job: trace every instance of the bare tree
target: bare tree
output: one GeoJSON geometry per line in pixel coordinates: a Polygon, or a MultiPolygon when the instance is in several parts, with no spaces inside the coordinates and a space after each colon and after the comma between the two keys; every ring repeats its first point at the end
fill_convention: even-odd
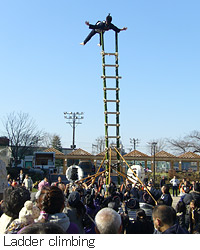
{"type": "Polygon", "coordinates": [[[42,147],[50,148],[52,146],[53,134],[51,134],[46,132],[45,131],[41,137],[40,144],[41,148],[42,147]]]}
{"type": "Polygon", "coordinates": [[[179,138],[180,139],[168,139],[167,142],[169,146],[169,148],[173,151],[175,155],[179,154],[183,154],[187,152],[188,151],[189,151],[191,145],[189,141],[188,140],[179,138]]]}
{"type": "Polygon", "coordinates": [[[24,158],[26,152],[32,147],[37,147],[40,140],[40,138],[41,132],[37,130],[37,128],[34,121],[29,117],[29,114],[20,112],[16,114],[15,112],[8,114],[6,118],[4,118],[3,123],[4,127],[6,131],[6,136],[8,137],[10,146],[11,146],[12,155],[14,159],[15,165],[16,168],[18,161],[24,158]]]}
{"type": "Polygon", "coordinates": [[[190,143],[190,147],[194,153],[200,153],[200,132],[195,130],[193,131],[187,136],[190,143]]]}
{"type": "Polygon", "coordinates": [[[152,139],[154,140],[149,140],[151,141],[147,142],[147,146],[148,152],[152,155],[154,151],[153,148],[154,143],[155,145],[155,153],[159,152],[165,149],[166,149],[167,145],[166,143],[166,139],[152,139]]]}
{"type": "Polygon", "coordinates": [[[105,149],[105,137],[103,136],[99,136],[95,141],[97,142],[94,144],[92,144],[93,150],[96,154],[103,152],[105,149]]]}
{"type": "MultiPolygon", "coordinates": [[[[121,155],[122,155],[126,154],[124,146],[121,140],[119,143],[119,150],[121,155]]],[[[118,147],[117,146],[115,141],[111,141],[110,143],[110,147],[114,148],[118,147]]]]}
{"type": "Polygon", "coordinates": [[[200,132],[195,130],[191,132],[190,133],[190,134],[183,137],[184,138],[172,139],[168,139],[168,143],[172,149],[176,153],[182,154],[186,152],[191,151],[195,153],[199,153],[200,151],[200,132]]]}

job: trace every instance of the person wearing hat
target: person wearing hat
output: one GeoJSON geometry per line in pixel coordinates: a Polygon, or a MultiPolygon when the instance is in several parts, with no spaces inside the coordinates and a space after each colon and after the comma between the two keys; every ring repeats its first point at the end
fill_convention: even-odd
{"type": "Polygon", "coordinates": [[[136,211],[139,207],[139,203],[137,199],[133,198],[129,198],[131,199],[127,200],[125,204],[126,204],[125,206],[126,212],[128,215],[130,220],[132,221],[136,219],[136,211]]]}
{"type": "Polygon", "coordinates": [[[67,205],[64,209],[63,212],[69,217],[70,221],[71,222],[75,223],[78,227],[80,235],[84,233],[84,229],[83,220],[86,210],[86,209],[82,202],[81,202],[79,193],[76,191],[74,191],[70,193],[67,200],[67,205]]]}
{"type": "Polygon", "coordinates": [[[7,228],[5,232],[5,234],[16,234],[23,228],[33,223],[35,219],[36,219],[39,217],[40,213],[40,209],[35,205],[34,205],[32,201],[29,200],[24,203],[24,207],[20,210],[19,214],[19,218],[14,220],[7,228]]]}
{"type": "Polygon", "coordinates": [[[3,199],[3,203],[2,201],[1,208],[3,213],[0,218],[0,235],[1,233],[2,235],[12,222],[13,221],[19,217],[19,213],[20,211],[23,207],[25,202],[31,198],[30,196],[30,192],[24,187],[23,186],[15,187],[10,186],[4,190],[3,199]]]}
{"type": "MultiPolygon", "coordinates": [[[[93,29],[92,30],[86,38],[82,43],[79,44],[84,45],[94,36],[94,35],[98,33],[99,33],[100,35],[102,31],[104,34],[104,32],[109,30],[111,29],[118,33],[121,31],[126,30],[127,30],[127,27],[125,27],[121,29],[112,24],[112,18],[109,13],[109,15],[105,18],[107,19],[104,21],[99,21],[94,25],[90,24],[87,20],[85,23],[88,27],[89,25],[89,29],[93,29]]],[[[100,36],[100,43],[97,45],[101,46],[101,35],[100,36]]]]}

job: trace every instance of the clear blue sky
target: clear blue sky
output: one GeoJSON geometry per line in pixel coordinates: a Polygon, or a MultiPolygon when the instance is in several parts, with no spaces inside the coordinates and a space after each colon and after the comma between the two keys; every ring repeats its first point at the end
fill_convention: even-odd
{"type": "MultiPolygon", "coordinates": [[[[63,111],[75,111],[84,112],[84,121],[76,130],[76,145],[91,153],[91,146],[99,136],[104,136],[104,130],[103,83],[100,77],[102,73],[100,49],[97,44],[100,37],[96,36],[85,46],[79,45],[89,33],[89,28],[83,23],[87,20],[91,23],[104,19],[109,12],[112,16],[114,24],[120,28],[127,26],[128,30],[120,33],[119,40],[120,67],[119,72],[122,77],[120,84],[120,121],[121,125],[120,130],[122,141],[126,148],[130,147],[129,138],[137,138],[141,140],[138,150],[145,152],[147,142],[153,139],[166,138],[177,138],[185,135],[193,130],[199,130],[200,119],[199,110],[200,76],[200,17],[199,13],[200,5],[200,0],[170,0],[166,1],[156,0],[134,0],[122,1],[116,0],[102,1],[30,0],[8,0],[0,2],[0,118],[11,112],[27,112],[34,119],[39,129],[61,135],[63,147],[69,147],[72,142],[72,128],[67,124],[63,116],[63,111]]],[[[110,48],[114,41],[114,32],[109,30],[106,34],[106,45],[110,48]]],[[[3,131],[2,123],[0,123],[0,131],[3,131]]]]}

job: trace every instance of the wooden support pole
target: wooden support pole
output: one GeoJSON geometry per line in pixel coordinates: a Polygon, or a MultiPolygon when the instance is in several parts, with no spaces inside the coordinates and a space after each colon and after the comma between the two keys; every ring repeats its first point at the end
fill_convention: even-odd
{"type": "Polygon", "coordinates": [[[157,204],[157,202],[148,189],[143,183],[140,179],[131,168],[124,158],[123,157],[115,147],[116,152],[119,154],[122,159],[133,173],[134,175],[138,180],[141,185],[143,185],[146,190],[153,200],[154,200],[155,204],[157,204]]]}

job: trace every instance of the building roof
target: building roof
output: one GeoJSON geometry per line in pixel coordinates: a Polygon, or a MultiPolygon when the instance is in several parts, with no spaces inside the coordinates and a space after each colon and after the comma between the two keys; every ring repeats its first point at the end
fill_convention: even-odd
{"type": "Polygon", "coordinates": [[[178,158],[191,159],[200,159],[200,155],[196,154],[192,152],[187,152],[179,156],[178,157],[178,158]]]}
{"type": "Polygon", "coordinates": [[[138,157],[136,158],[141,157],[141,158],[144,157],[150,157],[148,155],[141,152],[137,150],[135,150],[131,152],[124,155],[123,157],[138,157]]]}
{"type": "Polygon", "coordinates": [[[80,148],[76,150],[75,150],[67,155],[68,156],[93,156],[91,154],[84,150],[80,148]]]}
{"type": "Polygon", "coordinates": [[[44,152],[53,152],[57,155],[64,155],[62,152],[52,147],[51,148],[45,149],[44,152]]]}
{"type": "MultiPolygon", "coordinates": [[[[155,155],[156,158],[178,158],[176,156],[169,153],[165,151],[159,151],[161,152],[157,152],[155,155]]],[[[152,157],[154,157],[153,155],[152,157]]]]}

